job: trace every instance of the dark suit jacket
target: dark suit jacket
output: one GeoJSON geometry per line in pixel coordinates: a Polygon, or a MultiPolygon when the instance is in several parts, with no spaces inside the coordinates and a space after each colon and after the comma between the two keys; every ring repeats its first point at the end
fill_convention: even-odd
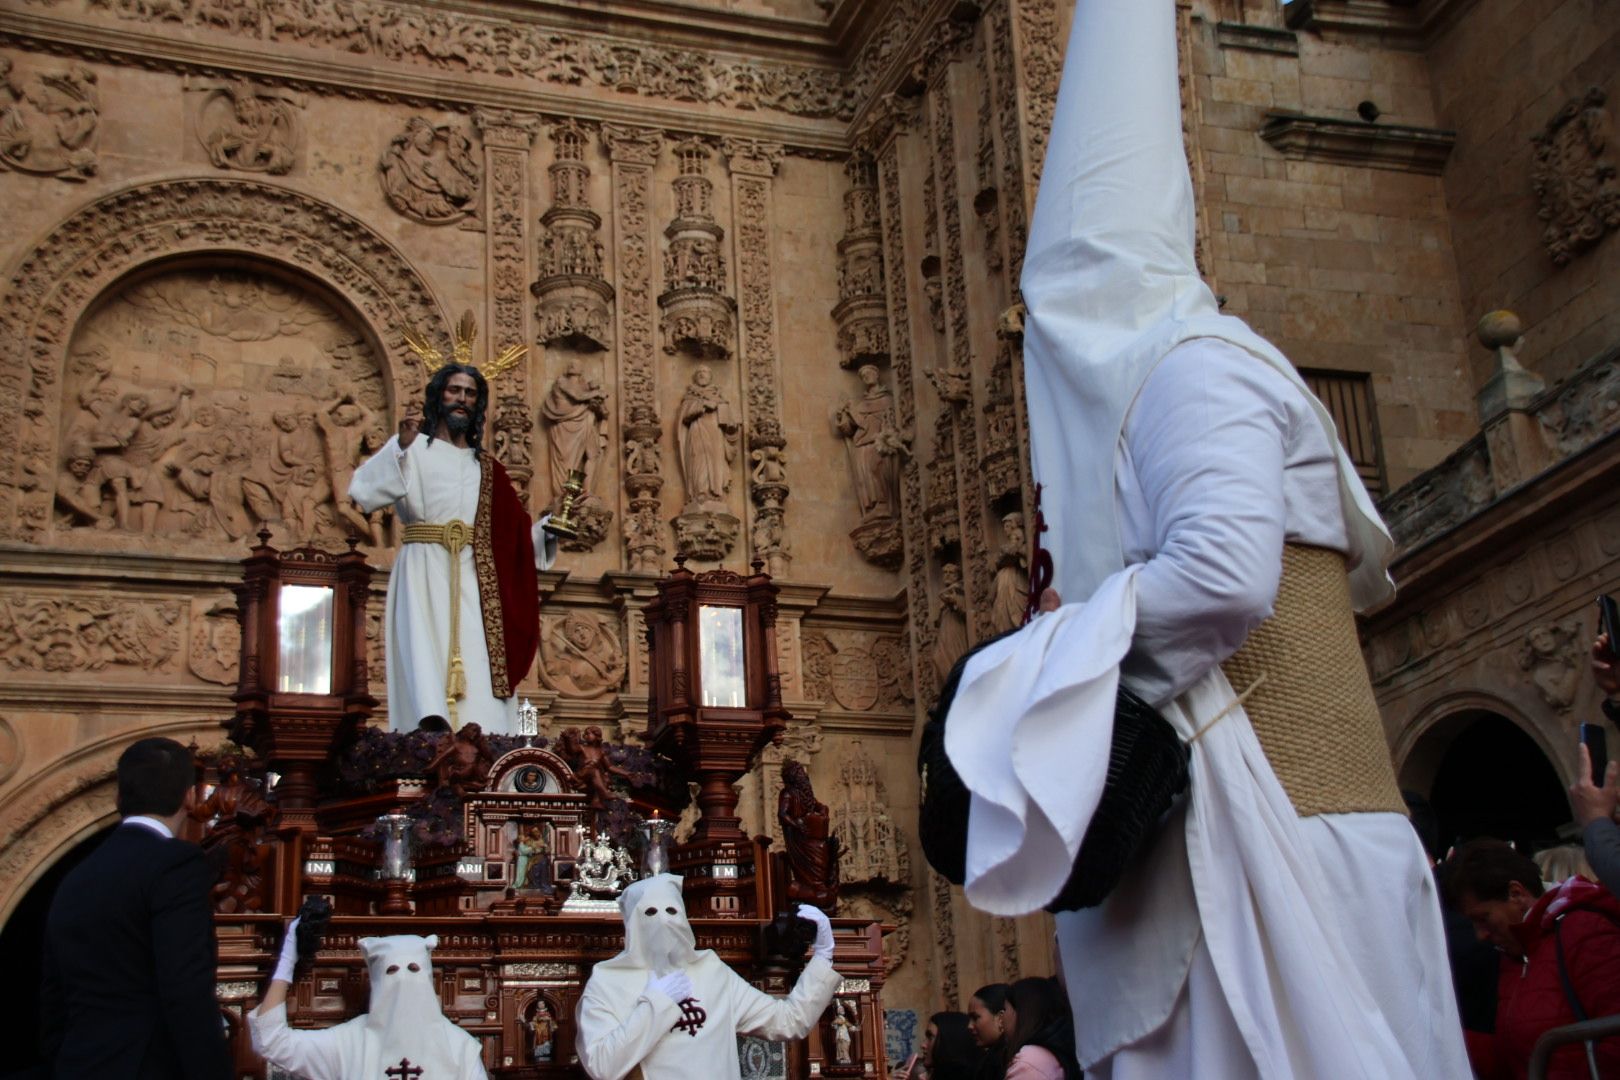
{"type": "Polygon", "coordinates": [[[45,924],[42,1046],[58,1080],[205,1080],[225,1080],[231,1072],[215,991],[217,952],[209,892],[216,873],[195,844],[166,838],[141,825],[125,823],[61,881],[45,924]]]}

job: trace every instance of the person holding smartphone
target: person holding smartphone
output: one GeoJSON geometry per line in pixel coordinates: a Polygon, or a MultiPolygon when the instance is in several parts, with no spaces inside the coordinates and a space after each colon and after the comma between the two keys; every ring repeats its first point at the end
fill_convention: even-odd
{"type": "MultiPolygon", "coordinates": [[[[1591,753],[1583,742],[1578,748],[1579,762],[1577,780],[1569,789],[1575,820],[1581,825],[1586,856],[1601,884],[1612,893],[1620,896],[1620,824],[1614,819],[1620,804],[1620,762],[1609,761],[1600,785],[1593,782],[1591,753]]],[[[1604,632],[1592,643],[1591,668],[1594,680],[1606,696],[1602,706],[1605,715],[1613,722],[1620,716],[1620,657],[1615,653],[1608,634],[1604,632]]]]}

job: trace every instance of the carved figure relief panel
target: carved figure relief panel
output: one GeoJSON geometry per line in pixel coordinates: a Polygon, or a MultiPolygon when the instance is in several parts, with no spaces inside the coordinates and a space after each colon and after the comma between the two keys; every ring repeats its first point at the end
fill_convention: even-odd
{"type": "Polygon", "coordinates": [[[99,103],[95,73],[80,65],[67,66],[35,59],[20,61],[0,55],[0,146],[0,166],[19,171],[79,182],[96,173],[96,142],[99,124],[99,103]]]}
{"type": "Polygon", "coordinates": [[[1585,94],[1566,103],[1533,141],[1535,145],[1532,184],[1542,203],[1538,214],[1547,224],[1542,240],[1555,265],[1565,266],[1574,256],[1598,243],[1608,231],[1620,228],[1620,181],[1617,177],[1614,136],[1603,90],[1592,86],[1585,94]]]}
{"type": "Polygon", "coordinates": [[[626,662],[616,621],[608,616],[577,610],[563,615],[543,617],[538,669],[542,684],[564,696],[578,698],[599,698],[619,690],[624,681],[626,662]]]}
{"type": "Polygon", "coordinates": [[[282,542],[340,541],[352,530],[368,543],[383,543],[381,518],[363,516],[344,496],[355,466],[387,439],[387,399],[378,366],[364,337],[321,297],[276,277],[250,271],[187,269],[135,281],[123,287],[79,326],[72,343],[60,403],[54,525],[58,536],[106,537],[124,547],[132,535],[162,535],[169,541],[238,545],[261,524],[273,525],[282,542]]]}
{"type": "Polygon", "coordinates": [[[213,165],[218,169],[286,175],[297,165],[302,145],[301,116],[304,106],[303,96],[281,88],[260,85],[243,80],[189,80],[185,83],[193,133],[213,165]]]}
{"type": "Polygon", "coordinates": [[[378,172],[383,191],[390,205],[404,216],[425,224],[438,225],[467,220],[477,214],[483,171],[481,157],[475,152],[470,137],[458,124],[436,124],[424,116],[412,116],[403,130],[393,137],[379,159],[378,172]]]}

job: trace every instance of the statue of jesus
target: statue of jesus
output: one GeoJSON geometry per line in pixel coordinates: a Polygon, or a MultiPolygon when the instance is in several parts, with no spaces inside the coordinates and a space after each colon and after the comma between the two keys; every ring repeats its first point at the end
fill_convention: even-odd
{"type": "Polygon", "coordinates": [[[395,436],[354,472],[348,494],[367,514],[390,504],[403,528],[403,544],[389,579],[385,620],[388,705],[392,730],[414,730],[423,715],[445,714],[455,723],[477,722],[487,735],[515,731],[516,689],[533,662],[539,632],[536,570],[548,568],[555,557],[555,541],[532,522],[503,467],[481,445],[489,394],[486,378],[471,364],[448,363],[431,376],[421,408],[410,407],[395,436]]]}

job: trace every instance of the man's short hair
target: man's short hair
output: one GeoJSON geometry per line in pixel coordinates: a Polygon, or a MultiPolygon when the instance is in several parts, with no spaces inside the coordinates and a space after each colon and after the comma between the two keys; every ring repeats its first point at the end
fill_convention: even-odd
{"type": "Polygon", "coordinates": [[[117,808],[123,816],[145,815],[168,816],[178,811],[184,803],[186,792],[195,782],[195,769],[191,753],[174,739],[153,737],[137,741],[124,751],[117,763],[117,808]]]}
{"type": "Polygon", "coordinates": [[[1512,883],[1517,882],[1533,896],[1540,897],[1544,891],[1539,868],[1531,858],[1519,852],[1506,842],[1489,838],[1479,838],[1463,844],[1446,864],[1445,883],[1448,902],[1455,907],[1468,895],[1477,901],[1506,901],[1512,883]]]}

